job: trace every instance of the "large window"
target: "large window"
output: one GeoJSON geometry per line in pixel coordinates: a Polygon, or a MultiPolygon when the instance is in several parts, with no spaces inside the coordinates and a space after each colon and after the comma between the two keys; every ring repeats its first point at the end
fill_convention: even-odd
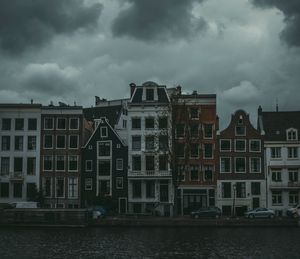
{"type": "Polygon", "coordinates": [[[132,197],[135,198],[141,198],[142,194],[141,181],[139,180],[133,180],[132,183],[132,197]]]}
{"type": "Polygon", "coordinates": [[[45,197],[51,197],[52,195],[52,181],[51,177],[48,177],[44,178],[44,191],[45,197]]]}
{"type": "Polygon", "coordinates": [[[154,118],[152,117],[147,117],[149,118],[145,118],[145,129],[154,129],[154,118]]]}
{"type": "Polygon", "coordinates": [[[132,136],[132,150],[141,150],[141,136],[132,136]]]}
{"type": "Polygon", "coordinates": [[[145,138],[145,142],[146,150],[154,150],[154,136],[146,136],[145,138]]]}
{"type": "Polygon", "coordinates": [[[100,180],[99,182],[100,192],[100,196],[105,196],[110,195],[110,180],[100,180]]]}
{"type": "Polygon", "coordinates": [[[155,169],[154,156],[147,156],[145,157],[146,163],[146,171],[154,171],[155,169]]]}
{"type": "Polygon", "coordinates": [[[34,157],[28,157],[27,160],[27,175],[35,175],[36,173],[36,158],[34,157]]]}
{"type": "Polygon", "coordinates": [[[279,147],[272,147],[271,150],[271,158],[281,158],[281,148],[279,147]]]}
{"type": "Polygon", "coordinates": [[[159,150],[162,151],[168,151],[169,147],[168,142],[168,135],[160,135],[159,138],[159,150]]]}
{"type": "Polygon", "coordinates": [[[231,183],[229,182],[222,182],[222,198],[231,198],[231,183]]]}
{"type": "Polygon", "coordinates": [[[282,171],[272,171],[272,181],[275,182],[281,182],[282,181],[281,172],[282,171]]]}
{"type": "Polygon", "coordinates": [[[155,181],[151,180],[147,180],[149,181],[146,181],[146,198],[155,198],[155,181]]]}
{"type": "Polygon", "coordinates": [[[55,194],[56,192],[56,197],[59,198],[63,198],[65,194],[65,182],[63,177],[57,177],[56,179],[55,186],[56,190],[55,194]]]}
{"type": "Polygon", "coordinates": [[[153,101],[154,99],[154,89],[146,89],[146,101],[153,101]]]}
{"type": "Polygon", "coordinates": [[[199,135],[199,130],[198,132],[199,127],[198,124],[191,124],[190,127],[190,136],[193,138],[197,138],[199,135]]]}
{"type": "Polygon", "coordinates": [[[231,140],[229,139],[221,139],[220,142],[220,151],[226,152],[230,152],[231,150],[231,140]]]}
{"type": "Polygon", "coordinates": [[[7,175],[9,174],[10,166],[10,158],[8,157],[1,157],[1,175],[7,175]]]}
{"type": "Polygon", "coordinates": [[[238,152],[245,152],[246,150],[246,140],[237,139],[236,141],[235,139],[235,151],[238,152]]]}
{"type": "Polygon", "coordinates": [[[163,202],[168,202],[169,200],[169,190],[168,181],[166,180],[161,180],[160,183],[160,201],[163,202]]]}
{"type": "Polygon", "coordinates": [[[57,118],[57,129],[61,129],[62,130],[66,129],[66,119],[64,118],[57,118]]]}
{"type": "Polygon", "coordinates": [[[68,197],[71,198],[78,198],[78,178],[76,177],[69,177],[68,180],[68,197]]]}
{"type": "Polygon", "coordinates": [[[24,119],[22,118],[19,118],[15,119],[15,130],[24,130],[24,119]]]}
{"type": "Polygon", "coordinates": [[[298,158],[298,147],[288,147],[287,149],[288,153],[288,157],[289,159],[293,159],[298,158]]]}
{"type": "Polygon", "coordinates": [[[29,118],[28,121],[28,130],[37,130],[37,119],[35,118],[29,118]]]}
{"type": "Polygon", "coordinates": [[[298,178],[299,180],[298,175],[298,171],[296,170],[290,170],[288,171],[289,175],[289,182],[298,182],[298,178]]]}
{"type": "Polygon", "coordinates": [[[231,171],[231,158],[229,157],[221,157],[220,160],[220,172],[223,173],[230,173],[231,171]]]}
{"type": "Polygon", "coordinates": [[[79,129],[79,119],[77,118],[70,118],[69,124],[69,128],[72,130],[76,130],[79,129]]]}
{"type": "Polygon", "coordinates": [[[101,176],[109,176],[111,173],[111,161],[109,160],[99,160],[98,163],[98,174],[101,176]]]}
{"type": "Polygon", "coordinates": [[[246,159],[243,157],[239,157],[235,158],[235,172],[238,173],[245,173],[246,171],[246,159]]]}
{"type": "Polygon", "coordinates": [[[184,124],[177,124],[176,127],[176,136],[177,138],[181,138],[184,137],[185,132],[185,128],[184,124]]]}
{"type": "Polygon", "coordinates": [[[298,138],[297,129],[288,129],[287,132],[287,140],[297,140],[298,138]]]}
{"type": "Polygon", "coordinates": [[[66,148],[66,136],[62,135],[57,135],[56,140],[56,146],[58,149],[62,149],[66,148]]]}
{"type": "Polygon", "coordinates": [[[190,146],[190,157],[193,158],[198,158],[199,156],[199,144],[195,143],[191,143],[190,146]]]}
{"type": "Polygon", "coordinates": [[[204,144],[204,158],[213,158],[213,144],[204,144]]]}
{"type": "Polygon", "coordinates": [[[204,131],[204,138],[212,139],[213,137],[213,125],[211,124],[205,124],[203,125],[204,131]]]}
{"type": "Polygon", "coordinates": [[[44,172],[45,171],[51,171],[53,168],[53,160],[52,156],[44,156],[43,163],[44,172]]]}
{"type": "Polygon", "coordinates": [[[250,147],[250,152],[260,152],[261,150],[261,141],[259,140],[252,139],[254,140],[250,140],[250,145],[249,143],[250,147]]]}
{"type": "Polygon", "coordinates": [[[183,158],[185,157],[185,145],[181,143],[177,143],[176,146],[176,157],[183,158]]]}
{"type": "Polygon", "coordinates": [[[272,194],[272,205],[281,205],[282,203],[282,192],[280,191],[273,191],[272,194]]]}
{"type": "Polygon", "coordinates": [[[167,129],[168,127],[168,118],[166,117],[159,117],[159,129],[167,129]]]}
{"type": "Polygon", "coordinates": [[[23,151],[23,136],[15,136],[15,151],[23,151]]]}
{"type": "Polygon", "coordinates": [[[141,171],[141,156],[135,155],[137,156],[132,156],[132,170],[135,171],[141,171]]]}
{"type": "Polygon", "coordinates": [[[159,170],[162,171],[167,171],[168,169],[168,156],[166,155],[160,155],[159,158],[159,170]]]}
{"type": "Polygon", "coordinates": [[[141,119],[139,118],[132,118],[132,129],[141,129],[141,119]]]}
{"type": "Polygon", "coordinates": [[[199,179],[199,166],[197,165],[190,165],[190,180],[193,181],[198,181],[199,179]]]}
{"type": "Polygon", "coordinates": [[[65,169],[65,156],[56,156],[56,170],[59,171],[64,171],[65,169]]]}
{"type": "Polygon", "coordinates": [[[289,194],[289,205],[294,205],[298,204],[299,200],[299,196],[298,191],[290,191],[289,194]]]}
{"type": "Polygon", "coordinates": [[[33,151],[36,150],[36,136],[28,136],[28,149],[29,151],[33,151]]]}
{"type": "Polygon", "coordinates": [[[48,130],[52,130],[54,128],[53,119],[54,118],[44,118],[44,129],[48,130]]]}
{"type": "Polygon", "coordinates": [[[251,182],[251,194],[254,195],[260,195],[261,193],[261,187],[260,182],[251,182]]]}
{"type": "Polygon", "coordinates": [[[21,183],[14,183],[13,186],[13,197],[16,198],[22,198],[23,186],[23,184],[21,183]]]}
{"type": "Polygon", "coordinates": [[[245,182],[237,182],[236,185],[236,197],[239,198],[245,198],[246,196],[246,186],[245,182]]]}
{"type": "Polygon", "coordinates": [[[212,181],[213,177],[213,168],[215,168],[211,165],[205,165],[203,166],[204,170],[203,168],[204,172],[204,181],[212,181]]]}
{"type": "Polygon", "coordinates": [[[99,156],[107,157],[111,155],[111,143],[109,142],[99,142],[98,145],[98,152],[99,156]]]}
{"type": "Polygon", "coordinates": [[[75,156],[69,156],[68,160],[69,164],[68,170],[71,171],[78,171],[78,156],[74,155],[75,156]]]}
{"type": "Polygon", "coordinates": [[[198,119],[199,115],[198,108],[196,107],[191,107],[190,110],[190,118],[193,119],[198,119]]]}
{"type": "Polygon", "coordinates": [[[261,158],[250,158],[250,172],[253,173],[260,173],[261,171],[261,158]]]}
{"type": "Polygon", "coordinates": [[[4,182],[0,183],[0,194],[1,198],[5,198],[9,197],[9,183],[5,183],[4,182]]]}
{"type": "Polygon", "coordinates": [[[53,136],[51,135],[44,135],[44,148],[47,149],[52,149],[53,147],[53,136]]]}
{"type": "Polygon", "coordinates": [[[72,149],[77,149],[78,147],[79,142],[78,139],[79,141],[79,136],[77,135],[70,135],[69,138],[69,148],[72,149]]]}
{"type": "Polygon", "coordinates": [[[23,170],[23,158],[21,157],[14,157],[14,172],[16,172],[21,173],[23,170]]]}
{"type": "Polygon", "coordinates": [[[4,151],[9,151],[10,149],[10,136],[2,136],[1,140],[2,138],[1,150],[4,151]]]}
{"type": "Polygon", "coordinates": [[[9,118],[3,118],[2,121],[2,130],[5,130],[3,131],[7,130],[11,130],[11,119],[9,118]]]}

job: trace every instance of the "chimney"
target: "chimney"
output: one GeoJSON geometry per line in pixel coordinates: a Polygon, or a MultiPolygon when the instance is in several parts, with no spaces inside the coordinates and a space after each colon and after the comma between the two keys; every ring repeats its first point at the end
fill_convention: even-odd
{"type": "Polygon", "coordinates": [[[130,88],[130,96],[131,98],[133,94],[136,87],[137,86],[133,83],[131,83],[129,84],[130,88]]]}
{"type": "Polygon", "coordinates": [[[100,97],[99,96],[95,96],[95,106],[97,106],[100,102],[100,97]]]}
{"type": "Polygon", "coordinates": [[[258,115],[262,115],[262,109],[261,105],[259,105],[258,110],[258,115]]]}

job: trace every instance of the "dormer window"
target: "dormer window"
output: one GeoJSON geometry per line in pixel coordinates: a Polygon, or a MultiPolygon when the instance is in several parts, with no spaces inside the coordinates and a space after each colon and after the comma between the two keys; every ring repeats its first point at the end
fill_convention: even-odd
{"type": "Polygon", "coordinates": [[[153,101],[154,99],[154,89],[146,89],[146,101],[153,101]]]}
{"type": "Polygon", "coordinates": [[[287,132],[287,140],[297,140],[298,138],[297,129],[296,129],[290,128],[292,129],[288,129],[287,132]]]}

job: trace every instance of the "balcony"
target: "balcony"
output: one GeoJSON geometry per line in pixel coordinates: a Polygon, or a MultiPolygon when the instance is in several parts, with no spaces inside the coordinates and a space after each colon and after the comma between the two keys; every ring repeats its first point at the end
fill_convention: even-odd
{"type": "Polygon", "coordinates": [[[300,189],[300,182],[298,181],[296,182],[274,182],[270,183],[269,188],[272,189],[285,189],[289,190],[296,189],[300,189]]]}
{"type": "Polygon", "coordinates": [[[161,171],[151,170],[147,170],[145,171],[128,171],[128,176],[131,177],[172,177],[172,175],[171,171],[161,171]]]}
{"type": "Polygon", "coordinates": [[[22,172],[10,172],[9,177],[10,180],[13,181],[23,181],[24,179],[24,173],[22,172]]]}

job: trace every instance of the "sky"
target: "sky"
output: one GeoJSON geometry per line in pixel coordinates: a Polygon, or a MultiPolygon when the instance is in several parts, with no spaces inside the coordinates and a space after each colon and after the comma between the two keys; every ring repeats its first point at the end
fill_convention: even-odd
{"type": "Polygon", "coordinates": [[[32,99],[36,103],[48,104],[59,101],[91,107],[94,103],[94,96],[109,99],[121,99],[129,96],[129,84],[133,82],[139,85],[150,80],[169,87],[181,85],[185,92],[190,93],[194,90],[201,94],[217,94],[217,109],[222,129],[228,124],[232,113],[238,109],[243,109],[250,114],[252,122],[256,124],[257,109],[260,104],[264,111],[274,111],[277,102],[280,110],[300,110],[300,0],[294,0],[112,0],[0,0],[0,102],[27,103],[32,99]]]}

